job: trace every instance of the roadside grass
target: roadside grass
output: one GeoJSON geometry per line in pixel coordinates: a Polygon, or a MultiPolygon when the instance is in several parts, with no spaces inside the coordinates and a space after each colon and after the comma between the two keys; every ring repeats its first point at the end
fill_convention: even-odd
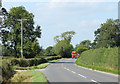
{"type": "Polygon", "coordinates": [[[46,67],[53,62],[56,62],[67,58],[63,58],[61,59],[54,60],[47,62],[49,63],[44,63],[36,66],[28,67],[22,67],[14,66],[14,70],[28,70],[26,71],[16,72],[16,73],[13,77],[12,79],[11,77],[11,82],[27,82],[25,83],[30,82],[32,82],[30,83],[35,82],[41,82],[45,84],[48,84],[48,82],[46,78],[42,72],[33,70],[34,69],[42,69],[46,67]]]}
{"type": "Polygon", "coordinates": [[[62,59],[53,60],[46,63],[41,64],[36,66],[26,67],[13,66],[13,69],[16,70],[27,70],[40,69],[46,68],[47,66],[53,62],[56,62],[64,59],[66,58],[62,58],[62,59]]]}
{"type": "Polygon", "coordinates": [[[36,71],[32,70],[34,71],[29,71],[33,78],[32,77],[32,82],[46,82],[43,84],[47,84],[48,81],[47,80],[43,73],[39,71],[36,71]]]}
{"type": "Polygon", "coordinates": [[[12,77],[14,78],[11,78],[11,82],[46,82],[46,84],[47,84],[47,80],[43,73],[39,71],[32,70],[30,71],[29,69],[28,71],[18,72],[12,77]]]}
{"type": "Polygon", "coordinates": [[[97,70],[101,71],[108,72],[115,74],[118,74],[118,70],[114,70],[103,67],[99,66],[88,65],[82,64],[76,62],[77,65],[84,67],[91,68],[93,70],[97,70]]]}
{"type": "Polygon", "coordinates": [[[115,48],[105,48],[91,49],[83,52],[83,54],[82,52],[80,56],[76,61],[76,63],[77,65],[89,68],[92,68],[94,70],[98,70],[112,73],[117,74],[118,74],[118,66],[119,68],[118,63],[118,47],[113,47],[115,48]]]}
{"type": "Polygon", "coordinates": [[[12,79],[11,77],[11,82],[30,82],[32,77],[28,71],[23,71],[25,72],[16,72],[16,73],[13,77],[12,79]]]}

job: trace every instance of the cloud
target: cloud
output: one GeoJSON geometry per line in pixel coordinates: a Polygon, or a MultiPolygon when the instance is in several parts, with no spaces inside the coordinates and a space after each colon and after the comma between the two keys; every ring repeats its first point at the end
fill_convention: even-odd
{"type": "Polygon", "coordinates": [[[2,0],[5,2],[118,2],[120,0],[2,0]]]}

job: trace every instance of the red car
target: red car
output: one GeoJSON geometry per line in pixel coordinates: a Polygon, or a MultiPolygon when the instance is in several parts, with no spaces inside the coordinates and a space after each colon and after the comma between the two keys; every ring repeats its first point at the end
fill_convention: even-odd
{"type": "Polygon", "coordinates": [[[76,51],[72,51],[71,56],[72,54],[72,58],[77,58],[77,52],[76,51]]]}

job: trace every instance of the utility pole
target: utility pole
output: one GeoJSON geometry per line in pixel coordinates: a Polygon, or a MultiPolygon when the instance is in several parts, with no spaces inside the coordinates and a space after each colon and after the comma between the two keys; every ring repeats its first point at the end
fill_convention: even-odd
{"type": "Polygon", "coordinates": [[[21,58],[23,58],[23,21],[28,20],[26,19],[19,19],[17,20],[21,22],[21,58]]]}

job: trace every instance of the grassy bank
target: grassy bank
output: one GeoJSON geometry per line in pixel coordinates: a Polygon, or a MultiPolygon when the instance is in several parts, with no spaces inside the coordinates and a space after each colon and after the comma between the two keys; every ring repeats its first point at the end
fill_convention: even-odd
{"type": "Polygon", "coordinates": [[[103,71],[108,72],[115,73],[113,74],[118,74],[118,48],[116,47],[114,48],[105,48],[93,49],[86,51],[82,53],[81,53],[80,57],[76,60],[76,64],[81,66],[90,68],[103,71]]]}
{"type": "Polygon", "coordinates": [[[11,80],[11,82],[46,82],[46,84],[47,84],[47,80],[43,73],[39,71],[31,70],[33,71],[31,71],[17,72],[11,80]]]}

